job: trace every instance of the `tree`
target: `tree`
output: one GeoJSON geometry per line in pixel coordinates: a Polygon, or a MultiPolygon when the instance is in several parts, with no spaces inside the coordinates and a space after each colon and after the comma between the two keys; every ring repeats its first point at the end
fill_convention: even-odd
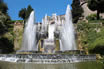
{"type": "MultiPolygon", "coordinates": [[[[12,39],[14,38],[7,38],[11,36],[8,35],[8,37],[4,35],[7,34],[9,32],[10,34],[10,31],[9,31],[11,27],[9,23],[8,25],[8,21],[10,21],[10,17],[7,12],[8,10],[8,6],[6,5],[7,4],[2,1],[4,0],[0,0],[0,50],[3,52],[0,52],[1,53],[8,53],[13,52],[13,43],[12,39]]],[[[13,30],[12,29],[12,31],[13,31],[13,30]]]]}
{"type": "Polygon", "coordinates": [[[26,20],[28,18],[30,14],[33,10],[34,9],[30,6],[32,5],[29,5],[26,12],[26,20]]]}
{"type": "Polygon", "coordinates": [[[5,14],[7,13],[8,9],[7,5],[5,5],[7,4],[2,1],[4,0],[0,0],[0,11],[5,14]]]}
{"type": "Polygon", "coordinates": [[[25,19],[26,15],[26,8],[22,8],[19,12],[19,17],[20,17],[24,19],[25,19]]]}
{"type": "Polygon", "coordinates": [[[7,12],[8,10],[8,6],[2,1],[4,0],[0,0],[0,35],[3,35],[6,31],[7,33],[8,28],[8,24],[7,21],[10,20],[10,17],[7,12]]]}
{"type": "Polygon", "coordinates": [[[83,11],[82,7],[80,5],[80,1],[78,0],[73,0],[72,7],[72,12],[73,22],[76,23],[77,23],[77,22],[82,15],[83,11]]]}
{"type": "Polygon", "coordinates": [[[10,53],[14,51],[13,48],[13,43],[7,38],[2,37],[1,39],[0,37],[0,50],[2,50],[2,52],[0,52],[1,53],[10,53]]]}
{"type": "Polygon", "coordinates": [[[30,14],[33,10],[30,4],[28,7],[29,8],[22,8],[19,12],[19,17],[23,18],[24,20],[28,19],[28,18],[30,14]]]}
{"type": "Polygon", "coordinates": [[[4,1],[2,0],[0,0],[0,3],[4,1]]]}
{"type": "Polygon", "coordinates": [[[104,11],[104,0],[88,0],[88,5],[89,9],[93,11],[97,11],[97,20],[101,19],[100,18],[100,13],[103,13],[104,11]]]}

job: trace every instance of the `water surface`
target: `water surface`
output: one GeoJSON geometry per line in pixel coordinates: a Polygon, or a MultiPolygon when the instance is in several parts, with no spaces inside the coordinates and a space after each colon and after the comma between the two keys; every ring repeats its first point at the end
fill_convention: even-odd
{"type": "Polygon", "coordinates": [[[74,63],[60,64],[42,64],[28,63],[16,63],[4,62],[0,62],[0,69],[104,69],[104,65],[100,63],[94,62],[86,62],[74,63]]]}

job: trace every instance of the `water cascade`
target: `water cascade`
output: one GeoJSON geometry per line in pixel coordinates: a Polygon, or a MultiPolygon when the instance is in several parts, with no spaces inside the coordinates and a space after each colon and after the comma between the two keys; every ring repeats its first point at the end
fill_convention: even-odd
{"type": "Polygon", "coordinates": [[[74,27],[72,21],[72,16],[70,6],[68,4],[65,16],[65,22],[62,27],[61,34],[60,39],[61,37],[61,41],[60,41],[62,45],[61,50],[62,51],[72,50],[76,50],[75,37],[74,31],[74,27]]]}
{"type": "Polygon", "coordinates": [[[56,29],[57,19],[57,18],[56,14],[53,14],[55,21],[55,23],[53,24],[49,24],[49,28],[48,32],[49,36],[48,39],[54,40],[54,33],[56,29]]]}
{"type": "Polygon", "coordinates": [[[59,15],[58,20],[58,25],[61,25],[61,20],[59,15]]]}
{"type": "Polygon", "coordinates": [[[47,30],[48,20],[47,13],[45,16],[45,33],[47,30]]]}
{"type": "Polygon", "coordinates": [[[23,39],[23,43],[22,46],[21,51],[37,51],[38,49],[36,43],[36,26],[34,20],[35,19],[34,16],[34,11],[32,11],[27,22],[26,23],[24,31],[23,39]]]}
{"type": "MultiPolygon", "coordinates": [[[[48,35],[47,39],[44,39],[44,45],[45,53],[54,53],[55,51],[54,52],[55,47],[54,36],[54,34],[56,27],[55,23],[48,23],[48,21],[47,14],[45,17],[45,24],[47,25],[48,24],[48,35]]],[[[57,19],[56,14],[53,14],[55,21],[56,23],[57,19]]]]}
{"type": "Polygon", "coordinates": [[[0,55],[0,61],[5,61],[14,62],[18,62],[31,63],[31,62],[39,64],[37,63],[44,63],[42,64],[48,63],[46,64],[52,63],[54,64],[57,63],[55,64],[60,63],[68,63],[79,62],[92,61],[96,61],[96,55],[73,55],[59,54],[47,54],[49,55],[45,54],[29,54],[27,55],[23,54],[25,55],[21,54],[16,55],[10,54],[7,55],[3,54],[5,55],[0,55]]]}

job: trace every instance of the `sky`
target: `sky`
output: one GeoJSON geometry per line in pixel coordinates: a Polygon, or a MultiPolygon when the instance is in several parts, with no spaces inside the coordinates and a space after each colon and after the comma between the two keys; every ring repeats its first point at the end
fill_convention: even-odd
{"type": "Polygon", "coordinates": [[[23,8],[27,8],[29,4],[30,5],[31,5],[35,12],[36,22],[41,22],[42,19],[45,15],[46,13],[49,17],[50,15],[51,17],[52,13],[56,13],[57,15],[61,15],[65,14],[66,8],[69,3],[71,6],[72,0],[4,0],[4,1],[8,6],[9,10],[8,11],[9,16],[10,15],[12,20],[21,20],[20,16],[19,18],[18,15],[19,11],[23,8]]]}

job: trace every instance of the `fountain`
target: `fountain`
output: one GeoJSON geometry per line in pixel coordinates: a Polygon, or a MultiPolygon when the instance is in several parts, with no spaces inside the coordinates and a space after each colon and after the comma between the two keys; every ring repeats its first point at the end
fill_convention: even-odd
{"type": "Polygon", "coordinates": [[[76,46],[75,40],[74,27],[72,21],[72,16],[70,6],[68,4],[65,17],[65,24],[63,24],[60,37],[61,39],[60,40],[61,46],[62,44],[61,51],[73,50],[76,50],[77,49],[76,46]]]}
{"type": "Polygon", "coordinates": [[[36,44],[36,26],[34,20],[35,19],[34,16],[34,11],[32,11],[30,15],[28,20],[27,21],[25,26],[26,26],[24,30],[23,39],[22,47],[20,51],[37,51],[38,49],[37,45],[36,44]]]}
{"type": "MultiPolygon", "coordinates": [[[[63,19],[59,17],[55,16],[57,15],[55,13],[52,18],[48,19],[47,14],[44,19],[42,19],[43,24],[41,25],[42,24],[35,25],[34,18],[34,11],[32,11],[27,22],[26,23],[24,31],[23,40],[22,48],[18,51],[17,50],[17,54],[10,54],[2,55],[1,53],[0,57],[0,61],[17,62],[21,62],[28,63],[32,62],[37,63],[67,63],[76,62],[91,61],[95,61],[96,59],[96,55],[92,55],[78,54],[67,54],[63,52],[67,51],[68,51],[68,52],[73,50],[77,50],[75,42],[74,27],[72,21],[72,19],[70,7],[68,4],[66,12],[65,19],[63,19]],[[45,36],[48,31],[48,36],[43,37],[44,34],[45,36]],[[55,34],[56,33],[59,37],[56,37],[55,34]],[[38,40],[37,37],[37,33],[39,36],[38,40]],[[60,51],[58,54],[57,51],[60,51]],[[41,52],[41,53],[39,52],[40,50],[41,52]],[[53,21],[48,21],[51,20],[53,21]],[[37,31],[36,28],[38,29],[37,31]],[[25,52],[27,53],[22,53],[25,52]],[[38,28],[36,27],[40,27],[38,28]],[[38,52],[40,53],[37,53],[38,52]]],[[[78,52],[80,52],[79,50],[78,52]]]]}
{"type": "MultiPolygon", "coordinates": [[[[48,24],[48,36],[45,40],[44,38],[44,52],[47,53],[54,53],[55,45],[55,40],[54,42],[55,37],[54,39],[54,34],[56,26],[55,24],[50,24],[52,23],[48,24]]],[[[45,17],[45,22],[48,23],[47,14],[45,17]]],[[[54,17],[55,19],[56,21],[56,16],[54,17]]]]}

